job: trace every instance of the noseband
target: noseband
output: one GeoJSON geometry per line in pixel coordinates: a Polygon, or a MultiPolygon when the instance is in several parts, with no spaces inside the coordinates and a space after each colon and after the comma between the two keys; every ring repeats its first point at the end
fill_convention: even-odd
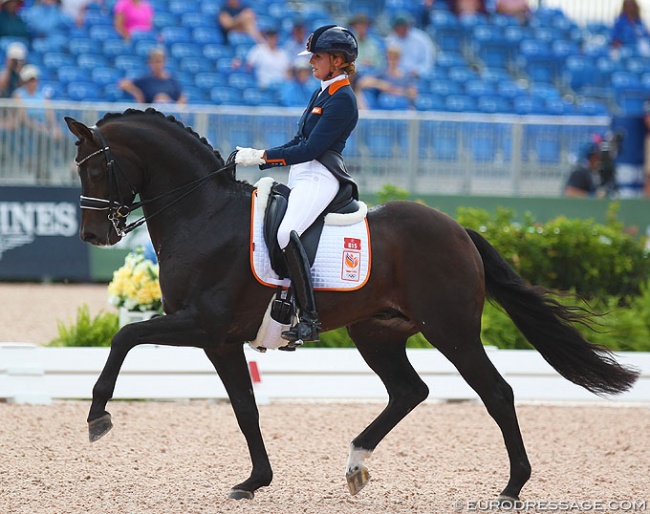
{"type": "Polygon", "coordinates": [[[122,237],[186,196],[195,190],[204,182],[220,172],[234,170],[236,166],[234,159],[235,151],[230,155],[225,166],[211,172],[206,175],[172,190],[150,199],[128,204],[123,201],[120,192],[118,174],[128,184],[131,194],[135,197],[137,192],[132,184],[116,162],[114,157],[104,137],[97,126],[87,127],[97,136],[101,144],[101,148],[78,161],[74,161],[78,168],[92,158],[103,154],[105,159],[109,181],[109,198],[105,199],[80,195],[80,208],[88,210],[108,211],[107,217],[113,226],[117,234],[122,237]],[[176,193],[180,193],[178,197],[165,204],[159,209],[148,216],[144,216],[135,222],[126,225],[128,215],[137,209],[147,204],[176,193]]]}

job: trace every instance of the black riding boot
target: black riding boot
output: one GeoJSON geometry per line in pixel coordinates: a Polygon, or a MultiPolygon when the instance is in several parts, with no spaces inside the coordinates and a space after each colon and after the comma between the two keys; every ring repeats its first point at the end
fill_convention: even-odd
{"type": "Polygon", "coordinates": [[[316,308],[309,260],[297,233],[293,230],[290,235],[290,241],[283,252],[288,268],[297,303],[300,310],[299,322],[288,331],[282,332],[281,337],[289,341],[319,341],[320,325],[316,308]]]}

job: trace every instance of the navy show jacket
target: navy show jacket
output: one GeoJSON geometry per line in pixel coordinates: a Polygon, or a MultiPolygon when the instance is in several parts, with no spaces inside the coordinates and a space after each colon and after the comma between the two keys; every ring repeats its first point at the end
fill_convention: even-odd
{"type": "Polygon", "coordinates": [[[260,170],[278,166],[285,166],[315,160],[328,150],[341,154],[347,139],[358,122],[358,110],[356,98],[348,78],[331,83],[322,93],[320,88],[314,92],[307,107],[299,120],[297,135],[290,141],[281,146],[266,150],[266,164],[260,166],[260,170]]]}

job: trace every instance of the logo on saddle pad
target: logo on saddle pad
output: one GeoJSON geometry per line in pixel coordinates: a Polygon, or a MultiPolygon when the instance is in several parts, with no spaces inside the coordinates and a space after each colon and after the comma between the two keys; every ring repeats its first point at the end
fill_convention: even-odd
{"type": "MultiPolygon", "coordinates": [[[[359,214],[342,215],[349,217],[349,224],[345,224],[339,214],[334,224],[329,224],[326,218],[311,272],[315,290],[353,291],[364,286],[368,279],[371,267],[371,247],[365,211],[359,214]]],[[[260,183],[258,189],[253,194],[252,200],[250,256],[252,273],[259,282],[269,287],[290,286],[290,280],[279,277],[271,266],[268,250],[265,243],[263,226],[265,201],[264,194],[260,183]]]]}

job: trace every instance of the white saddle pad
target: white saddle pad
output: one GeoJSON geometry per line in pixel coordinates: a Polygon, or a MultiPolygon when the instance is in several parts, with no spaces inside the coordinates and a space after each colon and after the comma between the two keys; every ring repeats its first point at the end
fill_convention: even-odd
{"type": "MultiPolygon", "coordinates": [[[[346,215],[338,215],[334,224],[325,223],[311,272],[315,290],[353,291],[360,288],[368,281],[371,265],[371,251],[367,217],[348,225],[343,224],[346,215]]],[[[267,202],[262,189],[262,184],[258,183],[259,187],[252,193],[251,268],[256,279],[264,285],[273,287],[280,286],[289,287],[290,279],[281,279],[272,268],[263,233],[264,208],[267,202]]],[[[358,220],[359,216],[350,215],[350,219],[358,220]]]]}

